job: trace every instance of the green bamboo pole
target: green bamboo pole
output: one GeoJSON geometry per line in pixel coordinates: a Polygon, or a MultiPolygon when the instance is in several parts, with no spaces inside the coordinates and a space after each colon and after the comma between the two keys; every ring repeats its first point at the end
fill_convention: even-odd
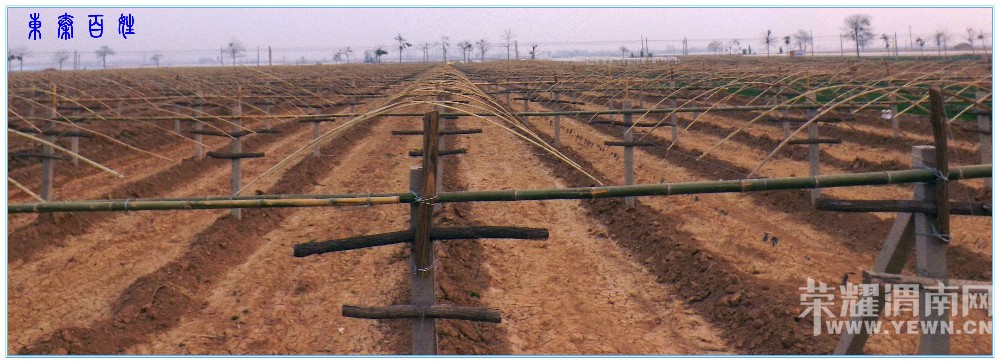
{"type": "MultiPolygon", "coordinates": [[[[573,199],[614,198],[632,196],[660,196],[804,189],[901,184],[935,181],[934,171],[923,169],[848,174],[758,179],[752,179],[615,186],[550,189],[445,192],[438,194],[437,203],[573,199]]],[[[71,201],[40,203],[8,204],[8,213],[35,213],[52,212],[209,209],[349,206],[408,203],[416,202],[413,193],[365,193],[359,194],[261,196],[230,197],[209,197],[163,200],[138,199],[105,201],[71,201]]],[[[949,180],[992,178],[992,164],[957,167],[949,171],[949,180]]]]}
{"type": "MultiPolygon", "coordinates": [[[[779,106],[769,105],[734,106],[702,107],[679,107],[651,109],[647,108],[615,109],[592,111],[548,111],[514,112],[507,113],[504,115],[525,116],[554,116],[559,115],[582,116],[629,114],[653,114],[693,112],[762,111],[774,109],[782,110],[787,109],[823,109],[830,108],[828,104],[792,104],[779,106]]],[[[339,118],[355,118],[363,115],[354,113],[335,113],[333,114],[296,115],[263,115],[229,116],[186,117],[181,120],[198,121],[211,121],[215,120],[268,118],[272,119],[293,118],[303,120],[339,118]]],[[[91,120],[110,121],[149,121],[176,120],[177,116],[152,116],[146,117],[104,116],[100,118],[92,117],[70,118],[61,118],[77,121],[91,120]]],[[[495,117],[499,115],[495,113],[450,112],[439,114],[443,117],[468,116],[495,117]]],[[[836,108],[878,108],[888,106],[888,103],[876,103],[868,104],[856,103],[848,104],[838,104],[836,108]]],[[[388,112],[376,114],[380,116],[401,117],[420,117],[424,114],[416,112],[388,112]]],[[[24,120],[40,121],[49,119],[37,117],[33,118],[25,117],[24,120]]]]}

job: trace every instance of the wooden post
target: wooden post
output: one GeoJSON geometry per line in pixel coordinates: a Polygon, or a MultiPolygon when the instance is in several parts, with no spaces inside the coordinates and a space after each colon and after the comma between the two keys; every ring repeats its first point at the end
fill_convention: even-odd
{"type": "MultiPolygon", "coordinates": [[[[435,181],[436,185],[436,192],[440,193],[444,191],[443,184],[443,161],[440,154],[436,163],[437,167],[435,181]]],[[[438,130],[443,129],[445,119],[438,116],[437,120],[438,130]]],[[[437,99],[438,101],[442,101],[450,99],[449,97],[443,94],[438,94],[437,99]]],[[[442,204],[435,204],[433,211],[436,212],[440,211],[443,206],[442,204]]],[[[439,114],[444,111],[444,108],[440,106],[436,106],[434,111],[439,114]]],[[[438,147],[439,155],[440,151],[444,148],[443,142],[439,142],[438,147]]]]}
{"type": "Polygon", "coordinates": [[[892,139],[898,139],[900,136],[899,121],[897,116],[898,110],[897,98],[895,94],[889,96],[891,115],[892,139]]]}
{"type": "Polygon", "coordinates": [[[356,113],[356,110],[355,105],[357,102],[357,97],[356,95],[358,91],[357,92],[356,80],[352,78],[351,81],[351,89],[352,87],[351,96],[349,102],[349,109],[352,114],[356,113]]]}
{"type": "MultiPolygon", "coordinates": [[[[182,133],[181,132],[181,121],[179,117],[178,115],[178,117],[174,122],[174,132],[178,134],[182,133]]],[[[182,110],[180,105],[176,105],[175,108],[176,113],[181,114],[182,110]]]]}
{"type": "MultiPolygon", "coordinates": [[[[530,111],[529,104],[528,96],[527,94],[523,94],[524,98],[524,111],[526,112],[530,111]]],[[[525,123],[528,123],[529,117],[525,115],[526,116],[522,116],[525,123]]]]}
{"type": "MultiPolygon", "coordinates": [[[[934,225],[937,218],[933,214],[915,213],[914,218],[916,260],[917,260],[916,272],[918,276],[937,278],[947,278],[946,258],[947,244],[934,231],[934,225]]],[[[949,354],[950,350],[949,336],[945,334],[931,334],[923,333],[920,339],[919,354],[949,354]]],[[[915,146],[913,152],[914,164],[920,167],[937,167],[935,160],[935,148],[930,146],[915,146]]],[[[929,296],[930,291],[921,290],[919,302],[919,314],[921,322],[928,321],[937,321],[944,324],[950,319],[946,309],[945,315],[928,314],[925,308],[930,303],[929,296]]],[[[915,185],[914,199],[919,201],[932,202],[937,202],[935,191],[937,182],[928,183],[915,185]]]]}
{"type": "MultiPolygon", "coordinates": [[[[981,113],[986,109],[981,109],[980,113],[977,114],[977,123],[979,134],[980,145],[981,163],[987,164],[992,162],[992,139],[991,116],[981,113]]],[[[992,178],[984,178],[984,187],[987,191],[991,190],[992,184],[992,178]]],[[[977,90],[976,95],[977,99],[985,97],[986,93],[977,90]]]]}
{"type": "MultiPolygon", "coordinates": [[[[940,180],[923,184],[918,184],[914,194],[915,199],[927,202],[937,203],[938,212],[934,214],[916,213],[914,217],[916,260],[916,270],[918,277],[947,278],[947,245],[949,241],[950,228],[949,201],[946,177],[940,180]]],[[[915,163],[935,170],[942,175],[948,176],[946,125],[943,98],[939,89],[932,87],[929,92],[931,107],[931,121],[933,126],[935,147],[919,146],[914,148],[913,155],[915,163]]],[[[921,334],[919,354],[926,355],[950,354],[950,335],[940,330],[935,332],[921,334]]],[[[947,304],[938,311],[928,311],[925,307],[929,306],[932,291],[921,290],[920,298],[920,321],[935,321],[942,325],[950,320],[949,308],[947,304]]],[[[950,304],[958,303],[953,300],[950,304]]]]}
{"type": "MultiPolygon", "coordinates": [[[[202,145],[203,139],[201,134],[195,134],[194,139],[196,143],[195,146],[195,156],[196,160],[202,160],[204,156],[203,148],[202,145]]],[[[200,119],[204,114],[203,107],[200,103],[195,106],[195,116],[199,120],[195,121],[194,129],[199,131],[203,130],[203,123],[200,119]]]]}
{"type": "MultiPolygon", "coordinates": [[[[434,245],[430,237],[432,226],[434,199],[437,195],[436,187],[439,141],[438,112],[432,112],[425,115],[424,120],[424,143],[423,148],[424,156],[421,169],[420,199],[425,201],[414,204],[416,208],[411,207],[411,213],[415,210],[416,216],[413,220],[414,238],[412,248],[412,263],[413,269],[411,291],[411,300],[413,305],[427,307],[434,304],[434,245]]],[[[434,319],[414,319],[412,335],[412,353],[418,355],[432,355],[437,353],[437,342],[434,319]]],[[[414,176],[413,168],[410,176],[414,176]]]]}
{"type": "MultiPolygon", "coordinates": [[[[633,146],[625,145],[623,154],[624,166],[624,185],[633,185],[634,181],[633,160],[634,151],[633,146]]],[[[623,141],[628,142],[634,141],[633,136],[633,129],[632,125],[633,115],[629,113],[625,113],[623,116],[626,127],[623,138],[623,141]]],[[[625,197],[625,203],[627,207],[632,208],[635,204],[635,197],[625,197]]],[[[628,93],[626,88],[626,98],[623,103],[623,109],[630,109],[630,101],[628,98],[628,93]]]]}
{"type": "MultiPolygon", "coordinates": [[[[70,150],[74,153],[79,154],[79,136],[70,136],[70,150]]],[[[75,158],[72,158],[71,162],[74,167],[79,166],[79,159],[75,158]]],[[[76,110],[73,117],[78,118],[82,115],[80,110],[76,110]]]]}
{"type": "MultiPolygon", "coordinates": [[[[553,124],[554,128],[553,137],[553,147],[560,147],[560,136],[561,128],[560,124],[561,118],[558,114],[554,116],[554,120],[553,124]]],[[[553,98],[558,102],[560,98],[559,93],[554,91],[553,94],[553,98]]]]}
{"type": "MultiPolygon", "coordinates": [[[[782,127],[785,139],[791,137],[791,126],[788,120],[788,111],[782,108],[779,112],[779,116],[782,121],[782,127]]],[[[779,95],[775,95],[775,104],[779,105],[784,102],[783,98],[779,95]]]]}
{"type": "MultiPolygon", "coordinates": [[[[41,165],[41,183],[39,196],[46,201],[51,201],[54,197],[53,183],[54,179],[54,165],[55,159],[50,157],[42,158],[41,165]]],[[[46,125],[42,131],[50,131],[54,129],[55,125],[55,119],[57,116],[58,99],[57,94],[57,88],[54,83],[51,88],[51,103],[49,113],[49,120],[46,121],[46,125]]],[[[43,145],[42,150],[42,154],[48,156],[54,155],[54,147],[47,145],[43,145]]],[[[56,135],[43,135],[43,139],[48,142],[55,143],[56,135]]]]}
{"type": "MultiPolygon", "coordinates": [[[[814,176],[820,175],[820,171],[819,150],[820,144],[813,143],[808,145],[809,175],[814,176]]],[[[808,140],[819,140],[818,122],[815,121],[807,126],[808,140]]],[[[816,200],[820,198],[822,193],[821,189],[818,188],[810,190],[811,200],[814,205],[816,200]]],[[[805,116],[810,120],[818,114],[817,109],[808,109],[805,116]]],[[[815,105],[816,97],[815,93],[808,93],[807,100],[815,105]]],[[[806,89],[807,93],[812,88],[807,78],[806,83],[806,89]]]]}
{"type": "MultiPolygon", "coordinates": [[[[235,158],[231,160],[232,171],[231,169],[231,195],[235,197],[240,188],[241,170],[241,158],[235,158]]],[[[232,129],[234,133],[241,131],[242,119],[238,116],[242,115],[242,86],[237,84],[237,92],[236,103],[233,110],[233,115],[236,116],[233,120],[234,124],[232,129]]],[[[231,142],[231,153],[238,154],[242,152],[242,137],[235,137],[231,142]]],[[[241,209],[235,208],[231,210],[233,216],[237,219],[241,219],[241,209]]]]}
{"type": "MultiPolygon", "coordinates": [[[[321,131],[320,122],[312,122],[313,128],[313,139],[314,141],[319,139],[321,135],[321,131]]],[[[320,155],[320,148],[318,144],[313,151],[313,156],[315,157],[319,157],[320,155]]]]}
{"type": "Polygon", "coordinates": [[[119,99],[116,103],[116,111],[119,116],[124,116],[122,115],[123,109],[123,100],[119,99]]]}

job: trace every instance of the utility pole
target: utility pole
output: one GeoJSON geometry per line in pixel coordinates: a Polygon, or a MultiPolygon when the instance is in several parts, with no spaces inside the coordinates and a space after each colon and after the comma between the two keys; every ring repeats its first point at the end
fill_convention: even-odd
{"type": "Polygon", "coordinates": [[[268,65],[271,66],[272,66],[272,53],[271,46],[268,46],[268,65]]]}
{"type": "Polygon", "coordinates": [[[843,36],[840,36],[840,54],[842,58],[844,56],[843,43],[843,36]]]}
{"type": "Polygon", "coordinates": [[[260,64],[260,46],[257,46],[257,65],[259,68],[260,64]]]}
{"type": "Polygon", "coordinates": [[[815,56],[814,50],[815,52],[814,45],[814,39],[812,30],[810,30],[810,40],[809,38],[810,44],[810,50],[811,56],[815,56]]]}
{"type": "Polygon", "coordinates": [[[913,47],[912,32],[912,25],[909,25],[909,51],[912,51],[913,47]]]}
{"type": "Polygon", "coordinates": [[[895,52],[895,56],[897,59],[897,61],[899,56],[898,49],[898,42],[897,33],[894,32],[893,41],[893,45],[895,52]]]}

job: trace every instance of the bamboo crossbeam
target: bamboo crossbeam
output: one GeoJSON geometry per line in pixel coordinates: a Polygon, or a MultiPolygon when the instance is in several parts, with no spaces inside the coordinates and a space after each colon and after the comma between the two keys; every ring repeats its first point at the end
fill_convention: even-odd
{"type": "MultiPolygon", "coordinates": [[[[438,151],[437,156],[442,156],[463,154],[467,154],[467,149],[463,148],[454,149],[442,150],[438,151]]],[[[422,157],[424,154],[423,150],[412,150],[408,152],[408,156],[413,157],[422,157]]]]}
{"type": "MultiPolygon", "coordinates": [[[[293,250],[294,257],[303,257],[318,254],[389,245],[411,241],[415,238],[413,229],[393,232],[331,240],[298,244],[294,245],[293,250]]],[[[435,241],[468,239],[523,239],[536,240],[548,238],[548,230],[543,228],[506,227],[498,226],[475,226],[471,227],[431,228],[430,239],[435,241]]]]}
{"type": "MultiPolygon", "coordinates": [[[[488,202],[534,200],[614,198],[629,196],[662,196],[783,190],[923,183],[938,179],[933,171],[924,169],[902,170],[864,173],[758,179],[750,179],[614,186],[547,189],[443,192],[437,196],[436,203],[460,202],[488,202]]],[[[8,213],[34,213],[51,212],[206,209],[346,206],[412,203],[416,200],[412,193],[394,193],[351,194],[333,197],[300,195],[293,198],[271,197],[234,197],[230,199],[209,199],[201,198],[178,200],[158,200],[72,201],[8,204],[8,213]]],[[[992,163],[950,168],[948,180],[992,178],[992,163]]]]}
{"type": "MultiPolygon", "coordinates": [[[[717,112],[766,111],[773,109],[778,110],[801,109],[828,109],[832,105],[816,104],[792,104],[776,106],[771,105],[678,107],[658,108],[653,109],[647,108],[614,109],[591,111],[548,111],[510,112],[503,115],[520,116],[554,116],[559,115],[582,116],[632,114],[651,114],[717,112]]],[[[274,119],[296,118],[302,121],[314,119],[323,119],[340,117],[355,118],[364,115],[355,113],[307,114],[274,115],[247,115],[239,116],[225,115],[188,118],[183,119],[188,120],[212,121],[216,120],[269,118],[274,119]]],[[[56,120],[123,121],[170,121],[177,120],[176,116],[109,116],[98,117],[93,116],[66,118],[56,118],[56,120]]],[[[451,112],[449,113],[440,113],[440,117],[460,117],[465,116],[498,117],[496,113],[451,112]]],[[[878,104],[840,104],[833,108],[839,109],[867,109],[883,107],[886,105],[878,104]]],[[[418,117],[424,114],[417,112],[385,112],[377,115],[389,117],[418,117]]],[[[46,121],[52,118],[34,117],[24,117],[23,119],[31,121],[46,121]]]]}
{"type": "Polygon", "coordinates": [[[658,146],[662,146],[656,143],[645,141],[604,141],[604,145],[609,146],[618,146],[635,147],[658,146]]]}
{"type": "Polygon", "coordinates": [[[384,307],[366,307],[343,305],[342,312],[343,317],[374,319],[418,319],[422,318],[433,319],[449,319],[497,323],[501,323],[501,314],[499,310],[487,308],[446,305],[419,306],[411,305],[395,305],[384,307]]]}
{"type": "Polygon", "coordinates": [[[255,152],[235,153],[209,152],[206,154],[210,157],[220,159],[234,159],[255,158],[259,158],[264,157],[264,153],[255,152]]]}
{"type": "MultiPolygon", "coordinates": [[[[473,134],[477,134],[482,133],[482,129],[478,128],[472,129],[459,129],[439,130],[438,135],[454,135],[473,134]]],[[[423,130],[395,130],[391,131],[392,135],[402,136],[417,135],[423,135],[423,130]]]]}
{"type": "MultiPolygon", "coordinates": [[[[937,213],[936,203],[924,202],[913,200],[842,200],[822,198],[815,201],[815,206],[817,210],[842,212],[885,212],[908,213],[921,213],[932,214],[937,213]]],[[[950,202],[950,214],[977,216],[992,216],[992,209],[990,204],[977,202],[950,202]]]]}
{"type": "Polygon", "coordinates": [[[9,155],[16,158],[28,158],[47,159],[66,160],[70,160],[70,158],[65,156],[50,154],[39,153],[23,152],[11,152],[9,155]]]}
{"type": "Polygon", "coordinates": [[[789,140],[787,144],[794,145],[799,144],[799,145],[822,144],[841,144],[843,140],[834,138],[817,138],[815,139],[801,139],[789,140]]]}

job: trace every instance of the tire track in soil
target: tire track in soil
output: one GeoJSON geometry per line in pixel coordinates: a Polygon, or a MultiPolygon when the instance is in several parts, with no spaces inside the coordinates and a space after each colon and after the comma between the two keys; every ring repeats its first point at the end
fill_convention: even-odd
{"type": "MultiPolygon", "coordinates": [[[[71,354],[119,354],[127,347],[143,341],[152,333],[164,331],[176,325],[182,318],[204,308],[205,301],[202,297],[231,269],[242,263],[262,245],[261,236],[282,223],[293,211],[278,209],[244,209],[241,222],[229,216],[220,219],[195,237],[188,251],[181,256],[152,273],[139,278],[124,291],[114,304],[108,318],[86,327],[63,328],[22,350],[18,354],[47,354],[67,352],[71,354]]],[[[363,139],[373,127],[372,122],[351,129],[340,138],[331,141],[324,150],[334,158],[305,158],[286,170],[276,185],[268,189],[268,194],[298,193],[340,163],[335,158],[352,150],[353,145],[363,139]]]]}
{"type": "MultiPolygon", "coordinates": [[[[402,245],[347,251],[300,258],[291,257],[292,245],[308,241],[386,232],[408,226],[408,205],[338,208],[300,208],[279,227],[262,238],[267,242],[242,264],[228,272],[206,298],[208,306],[195,315],[182,318],[181,323],[125,350],[128,354],[406,354],[410,343],[386,336],[378,321],[342,317],[340,311],[341,304],[388,305],[391,299],[402,294],[408,285],[407,248],[402,245]]],[[[353,151],[345,155],[336,171],[327,175],[311,192],[316,193],[362,192],[406,189],[409,160],[405,151],[420,146],[417,138],[400,139],[389,135],[403,120],[390,118],[375,126],[370,136],[353,151]]]]}
{"type": "MultiPolygon", "coordinates": [[[[872,239],[869,236],[886,236],[893,219],[884,219],[872,213],[845,213],[821,211],[815,210],[810,203],[801,202],[810,200],[809,190],[791,190],[745,193],[758,205],[770,210],[781,212],[800,222],[832,236],[848,236],[840,241],[854,251],[870,254],[877,254],[881,247],[882,238],[872,239]]],[[[712,154],[707,155],[704,159],[713,164],[722,165],[742,173],[736,173],[722,169],[713,169],[687,156],[670,152],[662,147],[643,148],[643,151],[689,170],[705,179],[713,180],[722,179],[737,179],[745,177],[749,170],[712,154]]],[[[952,278],[978,280],[991,275],[992,257],[963,245],[953,244],[949,248],[948,263],[952,278]]],[[[954,195],[975,195],[978,201],[984,197],[974,192],[977,188],[958,183],[950,183],[950,191],[954,195]]],[[[574,118],[572,120],[613,139],[621,137],[610,128],[589,124],[574,118]]],[[[644,140],[663,145],[669,145],[669,141],[655,134],[649,134],[644,140]]],[[[674,145],[678,150],[690,155],[701,155],[700,151],[674,145]]],[[[911,257],[910,266],[914,263],[911,257]]]]}
{"type": "MultiPolygon", "coordinates": [[[[117,212],[88,212],[70,213],[40,214],[36,220],[28,225],[12,231],[8,234],[8,261],[23,261],[32,259],[35,255],[47,248],[65,246],[66,240],[87,232],[92,226],[117,216],[117,212]]],[[[114,187],[107,194],[107,199],[148,198],[169,195],[188,181],[194,179],[207,168],[228,163],[228,161],[208,158],[197,160],[192,156],[184,159],[178,164],[140,179],[114,187]]],[[[264,134],[243,141],[244,149],[253,150],[264,148],[285,138],[298,125],[290,123],[275,126],[283,132],[279,134],[264,134]]]]}

